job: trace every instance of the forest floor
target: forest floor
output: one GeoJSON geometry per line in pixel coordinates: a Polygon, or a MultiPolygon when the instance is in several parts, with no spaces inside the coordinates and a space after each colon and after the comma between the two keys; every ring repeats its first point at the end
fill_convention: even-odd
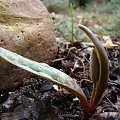
{"type": "MultiPolygon", "coordinates": [[[[64,89],[58,87],[49,82],[40,80],[40,79],[34,76],[30,79],[24,79],[24,83],[16,89],[4,94],[2,98],[3,104],[0,105],[0,116],[1,120],[80,120],[84,119],[83,108],[82,110],[81,102],[74,96],[64,89]]],[[[92,88],[92,82],[90,79],[89,75],[89,71],[90,51],[91,47],[87,46],[87,47],[83,46],[81,42],[75,42],[73,46],[69,43],[64,44],[59,50],[58,54],[54,60],[52,62],[52,66],[66,73],[77,80],[77,83],[80,85],[88,99],[89,101],[90,97],[92,88]]],[[[120,55],[120,37],[113,37],[111,38],[114,43],[119,45],[119,47],[117,47],[113,49],[106,49],[110,62],[110,74],[107,87],[105,92],[96,109],[94,114],[92,115],[91,116],[91,120],[119,120],[120,118],[120,113],[119,115],[120,107],[120,55]]]]}
{"type": "MultiPolygon", "coordinates": [[[[75,28],[74,33],[74,42],[73,46],[70,41],[71,41],[71,18],[65,15],[55,15],[54,13],[50,14],[52,15],[55,28],[56,38],[57,41],[60,45],[58,53],[56,57],[52,62],[51,66],[56,68],[64,72],[77,80],[77,82],[81,87],[86,95],[88,100],[90,99],[92,88],[92,82],[89,76],[90,56],[91,46],[82,44],[85,42],[89,43],[89,39],[77,28],[77,24],[80,23],[85,25],[89,27],[96,35],[100,39],[102,43],[105,43],[104,39],[107,37],[115,44],[119,46],[110,49],[105,47],[109,59],[110,69],[110,73],[108,82],[107,87],[104,94],[102,98],[99,102],[96,109],[94,114],[89,117],[89,120],[120,120],[120,36],[116,35],[109,34],[102,28],[103,24],[101,23],[108,24],[107,21],[109,15],[108,14],[98,18],[98,14],[92,14],[92,12],[90,16],[88,12],[79,14],[79,13],[76,9],[74,24],[75,28]]],[[[3,120],[85,120],[82,106],[80,101],[66,90],[59,87],[47,81],[42,81],[39,77],[34,76],[29,79],[25,78],[23,83],[19,87],[9,91],[5,93],[0,97],[2,102],[0,106],[0,119],[3,120]]]]}

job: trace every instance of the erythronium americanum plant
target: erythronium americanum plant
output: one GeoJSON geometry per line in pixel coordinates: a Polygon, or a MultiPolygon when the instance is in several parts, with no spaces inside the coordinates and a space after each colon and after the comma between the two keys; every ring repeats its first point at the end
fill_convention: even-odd
{"type": "Polygon", "coordinates": [[[90,63],[90,76],[93,82],[93,88],[90,102],[89,103],[84,93],[80,87],[76,82],[76,81],[66,74],[44,63],[39,63],[28,59],[21,56],[17,54],[0,47],[0,57],[17,66],[28,71],[41,77],[41,78],[49,81],[68,90],[80,100],[84,109],[84,112],[87,113],[93,113],[97,105],[105,90],[109,74],[109,69],[108,58],[104,48],[100,42],[90,30],[86,27],[80,24],[79,23],[78,27],[85,32],[94,44],[95,48],[92,51],[90,63]]]}

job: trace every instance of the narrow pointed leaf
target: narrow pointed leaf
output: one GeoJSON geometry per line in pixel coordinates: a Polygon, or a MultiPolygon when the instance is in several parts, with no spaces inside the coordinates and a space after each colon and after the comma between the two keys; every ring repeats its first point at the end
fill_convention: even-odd
{"type": "Polygon", "coordinates": [[[85,110],[86,111],[88,110],[88,106],[89,106],[86,98],[85,95],[82,90],[76,82],[76,81],[71,78],[71,77],[64,73],[44,63],[40,63],[30,60],[19,55],[10,51],[0,47],[0,57],[3,58],[14,65],[15,65],[30,72],[39,76],[44,79],[54,83],[55,84],[56,84],[68,90],[74,95],[80,99],[85,110]]]}
{"type": "Polygon", "coordinates": [[[91,79],[94,83],[95,85],[99,79],[99,63],[95,49],[92,49],[92,51],[90,59],[90,75],[91,79]]]}
{"type": "Polygon", "coordinates": [[[91,80],[92,80],[94,84],[93,83],[93,88],[92,92],[91,103],[94,99],[94,96],[96,92],[96,86],[99,79],[99,63],[95,49],[93,47],[92,52],[90,58],[90,74],[91,80]]]}
{"type": "Polygon", "coordinates": [[[90,108],[89,108],[91,113],[93,112],[96,106],[103,94],[103,93],[105,90],[109,76],[109,63],[108,58],[106,52],[104,48],[100,42],[95,36],[88,28],[83,25],[79,24],[78,27],[86,33],[91,40],[95,46],[95,49],[96,53],[99,63],[99,80],[95,80],[97,81],[95,86],[96,87],[92,89],[94,90],[92,96],[90,103],[90,108]]]}

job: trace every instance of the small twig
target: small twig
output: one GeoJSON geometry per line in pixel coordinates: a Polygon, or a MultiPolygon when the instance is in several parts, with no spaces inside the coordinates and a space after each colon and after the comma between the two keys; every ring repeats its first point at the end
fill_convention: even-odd
{"type": "Polygon", "coordinates": [[[78,115],[67,114],[63,114],[62,117],[65,118],[76,119],[74,118],[78,119],[81,117],[78,115]]]}
{"type": "Polygon", "coordinates": [[[88,79],[83,79],[80,81],[80,85],[83,81],[86,81],[90,83],[90,84],[94,84],[92,83],[94,82],[88,79]]]}
{"type": "Polygon", "coordinates": [[[54,60],[51,62],[56,62],[66,59],[64,58],[59,58],[54,60]]]}
{"type": "Polygon", "coordinates": [[[107,100],[113,107],[117,109],[118,112],[120,112],[120,111],[117,106],[112,103],[108,97],[106,97],[105,93],[104,95],[107,100]]]}
{"type": "Polygon", "coordinates": [[[83,68],[83,75],[85,72],[85,65],[82,59],[81,61],[83,68]]]}
{"type": "Polygon", "coordinates": [[[75,47],[71,47],[68,52],[67,56],[69,56],[69,55],[72,49],[73,51],[74,49],[77,50],[77,48],[75,47]]]}

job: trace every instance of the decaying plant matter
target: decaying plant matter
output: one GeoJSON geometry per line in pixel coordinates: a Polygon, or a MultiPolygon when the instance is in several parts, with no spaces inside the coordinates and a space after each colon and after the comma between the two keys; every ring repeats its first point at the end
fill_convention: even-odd
{"type": "Polygon", "coordinates": [[[77,26],[84,31],[89,37],[93,43],[95,47],[92,52],[91,56],[90,65],[90,74],[91,78],[93,81],[93,89],[91,99],[89,103],[84,93],[80,87],[76,82],[76,81],[66,74],[44,63],[39,63],[28,59],[21,56],[17,54],[7,50],[3,48],[0,48],[0,57],[3,58],[9,62],[19,67],[37,75],[44,79],[54,83],[68,90],[80,100],[83,106],[85,114],[86,113],[93,113],[97,105],[97,104],[102,96],[104,91],[105,91],[106,86],[109,75],[109,67],[108,58],[104,48],[97,38],[94,35],[88,28],[80,24],[77,26]]]}

